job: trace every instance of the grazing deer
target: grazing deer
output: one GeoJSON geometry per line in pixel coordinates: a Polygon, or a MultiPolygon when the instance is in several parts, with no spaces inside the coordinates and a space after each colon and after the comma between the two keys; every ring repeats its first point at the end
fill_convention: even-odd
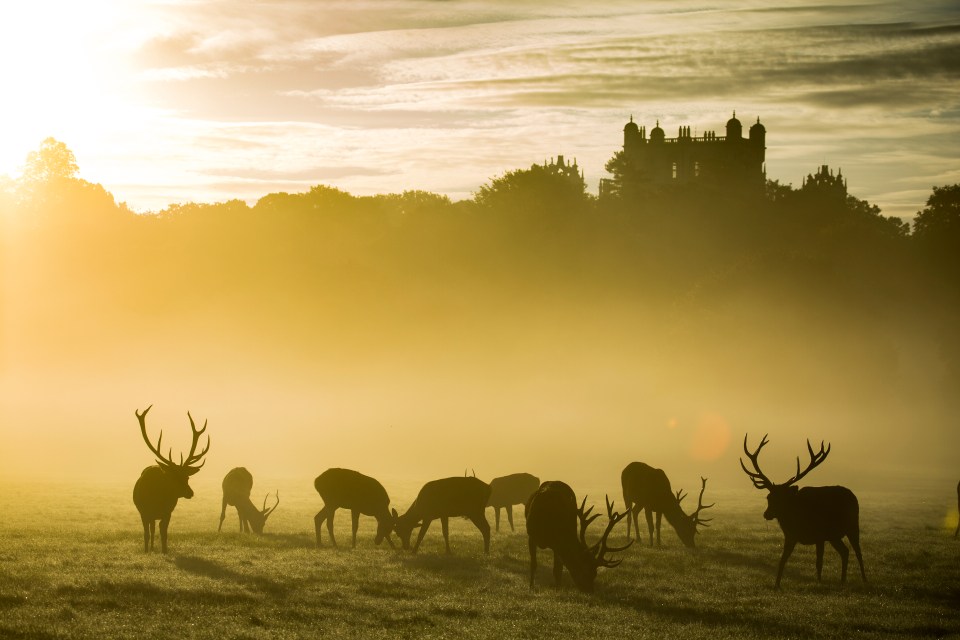
{"type": "Polygon", "coordinates": [[[819,452],[815,453],[808,439],[807,446],[811,462],[801,473],[799,456],[796,475],[783,484],[774,484],[761,470],[758,463],[759,452],[768,442],[766,434],[753,454],[749,451],[745,434],[743,450],[752,463],[754,471],[748,470],[740,458],[741,466],[756,488],[768,490],[768,505],[763,517],[768,520],[777,519],[784,534],[784,547],[779,563],[775,587],[779,588],[783,572],[787,561],[797,543],[816,545],[816,565],[818,582],[821,578],[825,542],[829,542],[839,553],[842,565],[841,574],[841,584],[846,582],[849,551],[843,541],[844,536],[848,538],[859,562],[862,579],[866,579],[859,539],[859,507],[857,499],[853,492],[843,486],[810,487],[796,488],[796,483],[825,460],[831,450],[828,444],[825,450],[822,442],[819,452]]]}
{"type": "Polygon", "coordinates": [[[575,494],[568,485],[560,481],[547,481],[540,485],[529,501],[526,511],[526,525],[529,541],[530,565],[530,589],[534,588],[537,565],[537,548],[551,548],[555,554],[553,571],[556,587],[560,586],[563,567],[567,567],[576,586],[582,591],[591,592],[599,567],[613,568],[619,565],[623,560],[608,560],[605,554],[623,551],[631,545],[632,541],[621,547],[608,547],[607,542],[608,536],[618,522],[627,516],[629,512],[615,513],[613,503],[606,499],[608,524],[599,541],[589,548],[586,543],[585,534],[588,525],[600,515],[590,515],[594,507],[584,511],[586,496],[578,509],[575,494]],[[576,529],[579,519],[579,537],[576,529]]]}
{"type": "Polygon", "coordinates": [[[700,518],[700,512],[713,506],[701,504],[707,478],[701,478],[702,485],[697,508],[694,512],[688,515],[683,511],[680,505],[685,495],[681,491],[673,492],[668,478],[663,470],[655,468],[641,462],[632,462],[623,469],[621,476],[623,496],[627,511],[627,538],[630,539],[631,519],[636,530],[637,539],[641,538],[638,520],[640,511],[644,510],[650,536],[650,546],[653,547],[654,522],[652,514],[656,513],[656,545],[661,546],[661,516],[666,516],[668,523],[674,528],[681,540],[687,547],[694,548],[697,525],[708,526],[709,519],[700,518]]]}
{"type": "Polygon", "coordinates": [[[500,508],[505,508],[511,531],[515,531],[513,519],[513,505],[521,504],[526,505],[530,498],[540,485],[539,478],[528,473],[517,473],[495,478],[490,481],[491,495],[486,505],[495,509],[495,528],[499,533],[500,517],[500,508]]]}
{"type": "Polygon", "coordinates": [[[269,494],[265,495],[263,507],[259,510],[250,499],[253,483],[253,476],[245,467],[238,467],[229,471],[224,478],[222,485],[223,492],[222,507],[218,529],[219,533],[225,520],[227,505],[234,506],[237,510],[240,522],[240,532],[249,532],[251,528],[257,534],[262,534],[266,520],[278,506],[279,500],[278,491],[276,495],[276,503],[269,509],[266,505],[269,494]]]}
{"type": "Polygon", "coordinates": [[[141,413],[135,410],[142,436],[149,449],[156,457],[157,465],[146,467],[135,484],[133,495],[133,500],[141,516],[144,532],[144,552],[151,550],[154,545],[155,521],[159,521],[162,554],[167,552],[167,530],[172,513],[180,497],[191,499],[194,494],[188,483],[189,477],[198,472],[203,465],[200,461],[208,451],[210,446],[210,439],[208,434],[206,447],[199,453],[195,453],[201,435],[206,431],[207,425],[206,421],[201,429],[197,430],[191,415],[187,413],[192,432],[192,444],[186,460],[181,454],[180,463],[173,462],[171,450],[166,457],[161,454],[162,430],[156,446],[151,443],[146,431],[145,419],[152,405],[141,413]]]}
{"type": "Polygon", "coordinates": [[[485,553],[489,554],[490,528],[485,516],[485,509],[491,492],[490,485],[474,477],[451,477],[428,482],[423,486],[414,502],[403,515],[398,515],[396,510],[392,511],[395,524],[394,528],[401,540],[404,549],[409,549],[412,529],[419,526],[420,530],[412,551],[416,553],[432,521],[440,518],[446,549],[446,553],[450,554],[448,522],[450,517],[463,516],[472,521],[480,531],[483,537],[485,553]]]}
{"type": "Polygon", "coordinates": [[[386,491],[379,481],[350,469],[332,468],[327,470],[315,479],[314,485],[324,502],[324,507],[315,515],[316,546],[321,547],[321,529],[325,520],[332,544],[337,547],[333,528],[334,516],[337,508],[345,508],[351,510],[352,524],[352,545],[355,549],[360,514],[376,517],[378,525],[375,541],[378,546],[385,538],[392,548],[396,548],[390,536],[394,524],[394,520],[388,508],[390,500],[386,491]]]}

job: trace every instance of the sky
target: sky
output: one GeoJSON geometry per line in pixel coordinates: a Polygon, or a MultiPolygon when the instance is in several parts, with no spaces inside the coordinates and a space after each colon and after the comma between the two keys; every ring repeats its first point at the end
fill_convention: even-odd
{"type": "Polygon", "coordinates": [[[3,4],[0,13],[0,175],[17,176],[26,155],[50,135],[66,143],[76,154],[82,178],[101,184],[136,211],[158,210],[172,203],[256,199],[276,191],[298,192],[323,183],[360,195],[420,189],[464,199],[497,175],[560,155],[577,160],[592,190],[605,174],[603,165],[622,145],[622,128],[631,116],[650,130],[658,120],[671,137],[681,125],[720,133],[734,109],[746,128],[759,117],[767,131],[767,176],[797,187],[823,163],[843,172],[851,194],[880,206],[885,214],[908,218],[921,209],[933,186],[960,182],[960,5],[955,0],[812,2],[801,0],[781,6],[755,0],[701,0],[576,2],[439,0],[336,1],[137,0],[36,1],[3,4]]]}

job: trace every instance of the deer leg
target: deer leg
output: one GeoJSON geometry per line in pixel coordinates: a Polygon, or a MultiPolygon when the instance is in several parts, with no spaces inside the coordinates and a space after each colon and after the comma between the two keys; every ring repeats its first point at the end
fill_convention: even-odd
{"type": "Polygon", "coordinates": [[[656,517],[656,529],[657,545],[658,547],[662,546],[661,541],[661,530],[662,512],[657,512],[656,517]]]}
{"type": "Polygon", "coordinates": [[[442,516],[441,519],[442,532],[445,544],[445,550],[447,554],[450,554],[449,539],[449,520],[447,516],[442,516]]]}
{"type": "Polygon", "coordinates": [[[165,516],[167,517],[161,519],[159,525],[160,534],[161,542],[161,549],[163,554],[167,554],[167,532],[170,519],[170,515],[165,516]]]}
{"type": "Polygon", "coordinates": [[[479,514],[470,517],[470,519],[480,531],[483,537],[484,543],[484,550],[485,554],[489,554],[490,534],[490,527],[485,517],[485,511],[481,511],[479,514]]]}
{"type": "Polygon", "coordinates": [[[822,572],[824,549],[825,543],[822,541],[818,541],[816,544],[816,566],[817,576],[818,582],[821,581],[821,576],[822,572]]]}
{"type": "Polygon", "coordinates": [[[338,548],[334,533],[334,521],[335,509],[331,509],[331,510],[327,519],[327,527],[328,531],[332,544],[334,548],[338,548]]]}
{"type": "Polygon", "coordinates": [[[778,571],[775,586],[775,588],[779,589],[780,584],[783,572],[788,559],[792,553],[796,544],[796,540],[785,538],[784,542],[784,546],[781,558],[779,562],[778,571]]]}
{"type": "Polygon", "coordinates": [[[831,545],[837,550],[841,558],[841,585],[846,582],[847,569],[848,565],[849,551],[841,538],[836,540],[830,540],[831,545]]]}
{"type": "MultiPolygon", "coordinates": [[[[649,538],[651,547],[653,546],[654,538],[654,532],[653,515],[650,509],[646,508],[644,511],[645,518],[648,526],[649,538]]],[[[639,538],[639,532],[638,535],[639,538]]]]}
{"type": "Polygon", "coordinates": [[[318,548],[322,546],[321,539],[321,533],[324,520],[328,517],[328,507],[325,505],[315,516],[314,520],[315,524],[316,545],[318,548]]]}
{"type": "Polygon", "coordinates": [[[554,560],[553,573],[555,585],[558,589],[561,585],[562,573],[563,568],[563,564],[559,554],[554,550],[554,560]]]}
{"type": "Polygon", "coordinates": [[[218,533],[221,532],[222,526],[226,516],[227,501],[225,495],[222,501],[222,506],[219,524],[218,529],[218,533]]]}
{"type": "Polygon", "coordinates": [[[356,510],[351,510],[352,526],[352,548],[356,548],[356,542],[357,534],[359,523],[360,512],[356,510]]]}
{"type": "Polygon", "coordinates": [[[412,550],[413,553],[417,553],[417,551],[432,521],[432,520],[425,518],[422,523],[417,539],[412,550]]]}
{"type": "Polygon", "coordinates": [[[506,509],[509,523],[510,524],[511,532],[515,532],[515,529],[513,519],[513,512],[512,505],[507,505],[506,509]]]}
{"type": "Polygon", "coordinates": [[[238,508],[238,514],[240,518],[241,531],[244,533],[250,533],[249,521],[244,515],[240,513],[238,508]]]}
{"type": "Polygon", "coordinates": [[[626,522],[627,520],[627,532],[626,536],[628,541],[630,540],[631,536],[631,520],[634,519],[634,516],[632,508],[632,504],[624,497],[625,508],[627,513],[626,522]]]}
{"type": "Polygon", "coordinates": [[[154,548],[156,522],[150,519],[149,526],[150,550],[152,551],[154,548]]]}
{"type": "Polygon", "coordinates": [[[528,544],[530,559],[530,585],[531,591],[534,587],[536,570],[537,570],[537,547],[532,538],[528,538],[528,544]]]}
{"type": "Polygon", "coordinates": [[[863,581],[866,582],[865,572],[859,540],[859,531],[848,534],[848,538],[853,548],[858,561],[863,581]]]}
{"type": "Polygon", "coordinates": [[[151,524],[152,526],[152,521],[148,523],[147,519],[142,516],[142,521],[144,537],[144,551],[145,553],[149,551],[149,545],[151,541],[150,530],[151,524]]]}
{"type": "Polygon", "coordinates": [[[495,511],[495,521],[496,531],[499,532],[500,526],[500,508],[501,507],[498,506],[494,507],[495,511]]]}

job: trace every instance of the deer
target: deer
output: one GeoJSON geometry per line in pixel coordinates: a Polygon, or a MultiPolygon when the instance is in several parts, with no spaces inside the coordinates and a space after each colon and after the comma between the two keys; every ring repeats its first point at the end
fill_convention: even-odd
{"type": "Polygon", "coordinates": [[[427,482],[421,489],[417,497],[405,513],[401,516],[393,509],[394,528],[401,541],[404,550],[410,550],[410,539],[413,528],[421,527],[417,538],[411,552],[416,553],[432,521],[440,518],[447,555],[450,553],[448,521],[450,517],[463,516],[470,520],[481,532],[484,543],[484,553],[489,555],[490,527],[485,516],[485,510],[491,492],[490,485],[474,477],[450,477],[427,482]]]}
{"type": "Polygon", "coordinates": [[[495,530],[499,533],[500,523],[500,514],[501,508],[505,508],[511,531],[515,531],[513,519],[513,505],[526,505],[530,498],[540,485],[540,479],[528,473],[516,473],[505,476],[495,478],[490,481],[491,494],[487,503],[487,507],[493,507],[495,512],[495,530]]]}
{"type": "Polygon", "coordinates": [[[275,504],[270,508],[266,506],[269,493],[265,496],[262,508],[258,509],[250,499],[253,483],[253,476],[245,467],[237,467],[232,469],[227,473],[222,482],[223,497],[218,534],[221,530],[226,516],[226,509],[228,505],[236,507],[238,513],[241,532],[248,532],[252,529],[255,534],[262,534],[266,520],[275,510],[279,504],[279,496],[277,491],[275,504]]]}
{"type": "Polygon", "coordinates": [[[201,462],[210,448],[210,439],[208,434],[206,446],[199,453],[195,452],[200,439],[207,429],[207,420],[199,431],[191,415],[187,412],[192,434],[192,445],[186,458],[181,454],[179,464],[173,461],[171,449],[166,457],[161,453],[162,429],[155,447],[147,436],[146,417],[153,405],[149,405],[142,413],[135,410],[143,439],[156,458],[157,464],[144,469],[133,490],[133,500],[142,520],[144,535],[144,553],[154,549],[155,523],[159,519],[159,524],[162,554],[167,554],[167,533],[170,519],[180,497],[190,499],[195,495],[188,482],[189,478],[200,470],[205,462],[201,462]]]}
{"type": "Polygon", "coordinates": [[[613,560],[606,557],[608,553],[619,553],[629,548],[633,541],[619,547],[611,547],[606,543],[613,528],[630,512],[617,513],[612,502],[606,497],[608,523],[599,541],[588,548],[586,541],[586,529],[600,514],[591,514],[593,507],[584,510],[587,497],[577,506],[575,492],[563,481],[548,481],[541,484],[531,498],[526,509],[526,521],[530,558],[530,588],[534,589],[537,566],[537,549],[552,549],[554,556],[553,573],[556,587],[560,588],[563,568],[567,567],[577,588],[584,592],[592,592],[599,567],[614,568],[621,563],[622,559],[613,560]]]}
{"type": "Polygon", "coordinates": [[[319,475],[314,482],[314,487],[324,501],[324,506],[314,517],[317,548],[322,547],[321,536],[322,526],[325,520],[333,547],[337,547],[333,526],[335,512],[339,507],[351,510],[352,524],[352,545],[355,549],[360,515],[367,515],[375,517],[377,521],[377,531],[374,542],[378,547],[385,538],[392,548],[396,548],[390,536],[394,523],[394,519],[389,510],[390,499],[385,489],[379,481],[353,470],[337,468],[331,468],[319,475]]]}
{"type": "Polygon", "coordinates": [[[784,483],[774,484],[761,470],[758,461],[759,453],[768,442],[765,434],[755,452],[749,452],[745,433],[743,448],[754,469],[748,470],[741,457],[740,464],[757,489],[766,489],[768,506],[763,515],[766,520],[776,519],[784,535],[784,545],[778,568],[775,587],[779,589],[785,566],[796,544],[816,545],[816,561],[817,581],[821,580],[824,546],[827,541],[836,549],[841,559],[841,585],[846,582],[849,551],[842,539],[847,537],[857,557],[862,578],[865,583],[866,578],[859,539],[859,503],[854,493],[844,486],[796,487],[796,483],[825,461],[830,452],[830,445],[821,444],[820,450],[815,453],[808,439],[807,444],[810,462],[802,472],[798,456],[796,474],[784,483]]]}
{"type": "Polygon", "coordinates": [[[637,539],[640,539],[639,512],[644,509],[650,537],[650,546],[653,546],[654,523],[653,514],[656,513],[656,539],[658,547],[661,546],[661,517],[666,516],[668,522],[674,529],[685,546],[695,549],[695,536],[698,532],[698,526],[708,527],[711,519],[699,517],[702,511],[715,505],[704,505],[702,500],[707,480],[701,476],[701,489],[696,510],[688,515],[681,509],[681,502],[686,496],[681,490],[674,493],[669,480],[664,471],[641,462],[631,462],[622,470],[621,477],[623,497],[627,511],[627,539],[631,536],[631,519],[636,530],[637,539]]]}

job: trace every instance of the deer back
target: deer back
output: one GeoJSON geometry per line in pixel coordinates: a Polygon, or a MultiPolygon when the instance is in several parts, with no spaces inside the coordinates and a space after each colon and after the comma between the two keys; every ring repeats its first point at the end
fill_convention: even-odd
{"type": "Polygon", "coordinates": [[[483,513],[490,494],[490,485],[474,477],[451,477],[428,482],[421,489],[416,499],[407,512],[415,512],[417,520],[443,517],[470,516],[483,513]]]}
{"type": "Polygon", "coordinates": [[[623,469],[621,476],[621,481],[624,500],[635,504],[637,509],[649,509],[655,512],[661,512],[665,513],[678,505],[669,480],[664,471],[641,462],[632,462],[623,469]]]}
{"type": "Polygon", "coordinates": [[[237,467],[230,470],[225,476],[222,483],[223,495],[228,505],[235,506],[242,502],[249,502],[253,484],[253,478],[251,473],[244,467],[237,467]]]}
{"type": "Polygon", "coordinates": [[[380,482],[373,478],[350,469],[330,468],[318,476],[314,482],[315,489],[324,501],[325,506],[355,510],[366,515],[389,518],[389,496],[380,482]]]}
{"type": "Polygon", "coordinates": [[[768,510],[778,521],[784,533],[793,537],[802,544],[813,544],[824,541],[842,538],[852,532],[856,533],[859,529],[859,503],[854,493],[844,486],[822,486],[820,487],[778,487],[768,495],[768,510]]]}
{"type": "Polygon", "coordinates": [[[491,491],[487,506],[498,507],[505,507],[520,504],[526,504],[540,485],[540,479],[530,473],[517,473],[491,479],[490,486],[491,491]]]}

